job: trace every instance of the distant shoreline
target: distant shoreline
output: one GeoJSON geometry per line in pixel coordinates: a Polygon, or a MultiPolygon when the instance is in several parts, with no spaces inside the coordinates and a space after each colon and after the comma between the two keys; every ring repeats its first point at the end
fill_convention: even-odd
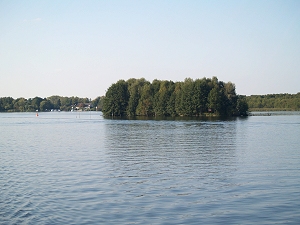
{"type": "Polygon", "coordinates": [[[285,108],[249,108],[249,112],[251,113],[252,112],[273,112],[277,111],[275,112],[285,111],[289,112],[296,111],[300,111],[299,109],[285,108]]]}
{"type": "Polygon", "coordinates": [[[273,116],[290,115],[300,115],[300,111],[292,110],[294,111],[289,111],[285,110],[287,111],[277,110],[279,111],[254,111],[248,112],[248,116],[273,116]]]}

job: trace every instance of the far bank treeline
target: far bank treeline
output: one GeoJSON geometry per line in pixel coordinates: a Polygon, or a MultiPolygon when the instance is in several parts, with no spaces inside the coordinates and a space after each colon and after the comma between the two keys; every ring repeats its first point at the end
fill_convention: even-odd
{"type": "Polygon", "coordinates": [[[286,93],[282,94],[276,94],[258,95],[254,95],[248,96],[246,97],[249,108],[252,111],[299,111],[300,109],[300,92],[296,93],[298,94],[290,94],[286,93]]]}
{"type": "Polygon", "coordinates": [[[162,80],[155,80],[151,83],[143,78],[139,79],[132,78],[126,81],[120,80],[116,83],[112,84],[107,91],[104,99],[102,110],[104,116],[126,116],[130,117],[135,116],[200,116],[205,114],[231,116],[236,116],[247,115],[248,107],[245,96],[236,95],[235,85],[230,82],[219,81],[217,77],[213,77],[212,79],[208,78],[196,79],[187,78],[182,82],[177,82],[162,80]]]}
{"type": "Polygon", "coordinates": [[[20,98],[14,99],[11,97],[0,97],[0,112],[32,112],[37,110],[40,111],[47,111],[58,110],[62,111],[81,110],[97,110],[101,111],[102,105],[101,97],[97,97],[96,99],[92,100],[88,98],[70,97],[64,97],[55,95],[46,98],[36,97],[27,99],[25,98],[20,98]]]}

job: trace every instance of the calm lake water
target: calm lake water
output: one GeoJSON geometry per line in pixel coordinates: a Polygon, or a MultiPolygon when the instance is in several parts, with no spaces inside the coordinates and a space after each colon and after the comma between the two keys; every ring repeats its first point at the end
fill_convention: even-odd
{"type": "Polygon", "coordinates": [[[38,118],[34,113],[0,113],[0,224],[7,224],[300,224],[300,114],[292,115],[252,116],[247,118],[234,118],[230,120],[119,120],[103,119],[100,112],[50,112],[40,113],[38,118]]]}

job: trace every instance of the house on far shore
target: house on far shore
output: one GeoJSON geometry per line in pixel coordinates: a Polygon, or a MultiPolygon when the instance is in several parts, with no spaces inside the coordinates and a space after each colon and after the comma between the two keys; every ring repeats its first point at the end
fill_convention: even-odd
{"type": "Polygon", "coordinates": [[[75,106],[75,110],[80,111],[88,111],[93,107],[91,103],[78,103],[76,107],[75,106]]]}

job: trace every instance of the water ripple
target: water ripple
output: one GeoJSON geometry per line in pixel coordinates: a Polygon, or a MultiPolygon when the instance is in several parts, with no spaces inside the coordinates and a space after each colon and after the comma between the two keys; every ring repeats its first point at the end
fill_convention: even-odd
{"type": "Polygon", "coordinates": [[[216,121],[158,121],[104,120],[96,114],[83,114],[78,118],[73,114],[61,113],[54,114],[48,113],[37,118],[28,114],[0,114],[0,127],[3,131],[0,141],[0,224],[179,224],[275,224],[298,224],[300,220],[300,182],[299,171],[300,159],[298,150],[300,117],[277,116],[276,118],[268,117],[252,117],[244,120],[216,121]]]}

